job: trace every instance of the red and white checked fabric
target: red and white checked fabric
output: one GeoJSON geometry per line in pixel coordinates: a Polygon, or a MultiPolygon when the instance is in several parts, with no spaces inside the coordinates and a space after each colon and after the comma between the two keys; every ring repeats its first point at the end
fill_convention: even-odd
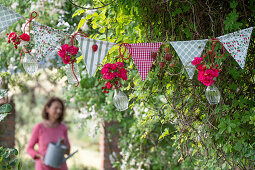
{"type": "Polygon", "coordinates": [[[162,43],[160,42],[158,43],[144,43],[130,44],[127,46],[126,46],[129,52],[129,53],[132,57],[132,58],[143,81],[145,80],[150,69],[154,61],[154,60],[151,56],[151,52],[158,52],[159,49],[162,43]]]}

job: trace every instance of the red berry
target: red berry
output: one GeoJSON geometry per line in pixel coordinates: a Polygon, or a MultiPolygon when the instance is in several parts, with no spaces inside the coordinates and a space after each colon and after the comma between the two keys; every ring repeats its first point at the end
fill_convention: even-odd
{"type": "Polygon", "coordinates": [[[168,53],[170,51],[169,48],[166,47],[165,49],[166,50],[164,51],[168,53]]]}
{"type": "Polygon", "coordinates": [[[106,93],[106,90],[103,90],[103,93],[106,93]]]}
{"type": "Polygon", "coordinates": [[[109,93],[109,91],[106,91],[106,93],[109,93]]]}
{"type": "Polygon", "coordinates": [[[174,67],[174,64],[172,63],[171,62],[170,67],[174,67]]]}
{"type": "Polygon", "coordinates": [[[216,64],[216,67],[218,67],[218,64],[216,64]]]}
{"type": "Polygon", "coordinates": [[[170,63],[172,59],[172,54],[165,54],[165,60],[169,61],[170,63]]]}
{"type": "Polygon", "coordinates": [[[204,54],[203,57],[204,59],[206,56],[206,54],[204,54]]]}
{"type": "Polygon", "coordinates": [[[97,51],[98,47],[95,43],[93,46],[92,44],[92,49],[94,52],[97,51]]]}
{"type": "Polygon", "coordinates": [[[155,60],[157,56],[157,53],[155,52],[151,52],[151,57],[155,60]]]}
{"type": "Polygon", "coordinates": [[[165,67],[165,63],[164,62],[160,62],[160,64],[159,62],[160,68],[164,68],[165,67]]]}

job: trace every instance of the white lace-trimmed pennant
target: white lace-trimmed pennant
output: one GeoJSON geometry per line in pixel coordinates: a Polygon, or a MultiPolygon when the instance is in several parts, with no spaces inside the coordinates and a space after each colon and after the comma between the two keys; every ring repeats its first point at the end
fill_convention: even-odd
{"type": "Polygon", "coordinates": [[[4,6],[0,4],[0,32],[1,32],[9,27],[9,26],[13,24],[22,18],[24,18],[24,17],[15,12],[4,6]]]}
{"type": "Polygon", "coordinates": [[[158,52],[159,49],[162,43],[160,42],[156,43],[145,43],[129,44],[127,47],[128,50],[132,57],[132,58],[143,81],[145,80],[154,61],[155,60],[151,57],[151,53],[154,52],[158,52]]]}
{"type": "Polygon", "coordinates": [[[244,68],[248,49],[252,31],[253,30],[253,26],[249,28],[245,29],[231,33],[218,37],[216,38],[222,43],[225,48],[229,53],[237,62],[242,69],[244,68]]]}
{"type": "Polygon", "coordinates": [[[178,55],[184,66],[188,74],[190,79],[192,79],[194,75],[195,69],[195,68],[191,63],[195,57],[200,57],[205,46],[208,40],[209,39],[203,39],[205,40],[200,40],[182,41],[173,41],[169,43],[173,46],[173,47],[178,55]]]}
{"type": "Polygon", "coordinates": [[[79,42],[84,61],[86,65],[87,71],[90,77],[92,77],[96,71],[98,67],[98,65],[102,63],[103,60],[109,51],[115,44],[107,41],[103,41],[91,39],[86,37],[77,36],[76,38],[79,42]],[[92,46],[96,44],[98,47],[96,51],[94,51],[92,50],[92,46]]]}
{"type": "Polygon", "coordinates": [[[59,42],[61,42],[64,38],[65,37],[65,33],[59,30],[40,24],[41,23],[31,22],[33,23],[34,37],[35,44],[36,56],[37,60],[41,60],[43,57],[47,57],[47,55],[54,51],[59,42]]]}

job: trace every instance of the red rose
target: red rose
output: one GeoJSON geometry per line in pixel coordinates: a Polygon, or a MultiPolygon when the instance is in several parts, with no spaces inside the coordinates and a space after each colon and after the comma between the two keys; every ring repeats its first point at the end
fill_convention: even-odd
{"type": "Polygon", "coordinates": [[[66,55],[65,56],[63,59],[64,64],[69,64],[70,62],[70,56],[66,55]]]}
{"type": "Polygon", "coordinates": [[[59,50],[58,53],[59,56],[64,59],[66,54],[66,51],[64,50],[59,50]]]}
{"type": "Polygon", "coordinates": [[[201,64],[201,63],[203,60],[203,58],[201,57],[195,57],[193,61],[191,63],[192,65],[196,65],[201,64]]]}
{"type": "Polygon", "coordinates": [[[71,46],[67,48],[67,52],[68,52],[73,56],[75,56],[77,53],[79,49],[79,48],[75,46],[71,46]]]}
{"type": "Polygon", "coordinates": [[[213,77],[208,76],[205,76],[204,80],[203,78],[203,84],[206,86],[211,86],[212,85],[214,81],[213,82],[213,77]]]}
{"type": "Polygon", "coordinates": [[[66,45],[62,45],[61,48],[61,49],[66,51],[68,49],[69,45],[70,44],[64,44],[66,45]]]}
{"type": "Polygon", "coordinates": [[[30,41],[30,36],[28,34],[24,33],[21,35],[20,34],[20,38],[24,41],[30,41]]]}

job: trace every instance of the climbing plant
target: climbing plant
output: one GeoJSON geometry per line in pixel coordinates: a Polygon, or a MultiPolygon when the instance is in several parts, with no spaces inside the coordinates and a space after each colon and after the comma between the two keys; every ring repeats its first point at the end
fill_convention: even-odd
{"type": "MultiPolygon", "coordinates": [[[[142,82],[132,60],[125,61],[125,65],[129,68],[128,80],[122,89],[129,94],[130,104],[130,110],[120,113],[114,110],[111,100],[111,93],[106,95],[101,93],[100,87],[102,87],[99,71],[92,80],[87,77],[82,79],[83,85],[70,91],[69,95],[76,97],[77,104],[84,104],[89,108],[94,105],[100,117],[109,120],[118,120],[121,128],[120,146],[122,150],[121,159],[115,159],[115,165],[123,169],[137,168],[158,169],[167,169],[199,167],[205,169],[231,169],[237,167],[244,169],[254,168],[255,150],[255,142],[253,133],[255,108],[254,95],[255,72],[254,61],[254,39],[252,35],[245,68],[241,69],[233,58],[227,52],[221,60],[221,72],[215,84],[219,88],[221,95],[221,102],[217,105],[210,105],[205,98],[205,86],[195,78],[189,80],[175,52],[171,49],[175,63],[173,67],[167,65],[164,69],[160,68],[157,62],[154,63],[146,80],[142,82]]],[[[116,0],[116,2],[91,14],[87,14],[85,10],[77,9],[75,17],[82,16],[79,26],[87,22],[97,33],[90,36],[92,38],[120,43],[163,42],[182,40],[213,38],[227,33],[254,26],[254,1],[248,1],[199,1],[188,0],[184,1],[169,1],[159,0],[143,1],[139,0],[131,1],[116,0]]],[[[107,56],[107,61],[116,61],[118,54],[117,47],[107,56]]],[[[210,51],[210,42],[205,49],[210,51]]]]}

